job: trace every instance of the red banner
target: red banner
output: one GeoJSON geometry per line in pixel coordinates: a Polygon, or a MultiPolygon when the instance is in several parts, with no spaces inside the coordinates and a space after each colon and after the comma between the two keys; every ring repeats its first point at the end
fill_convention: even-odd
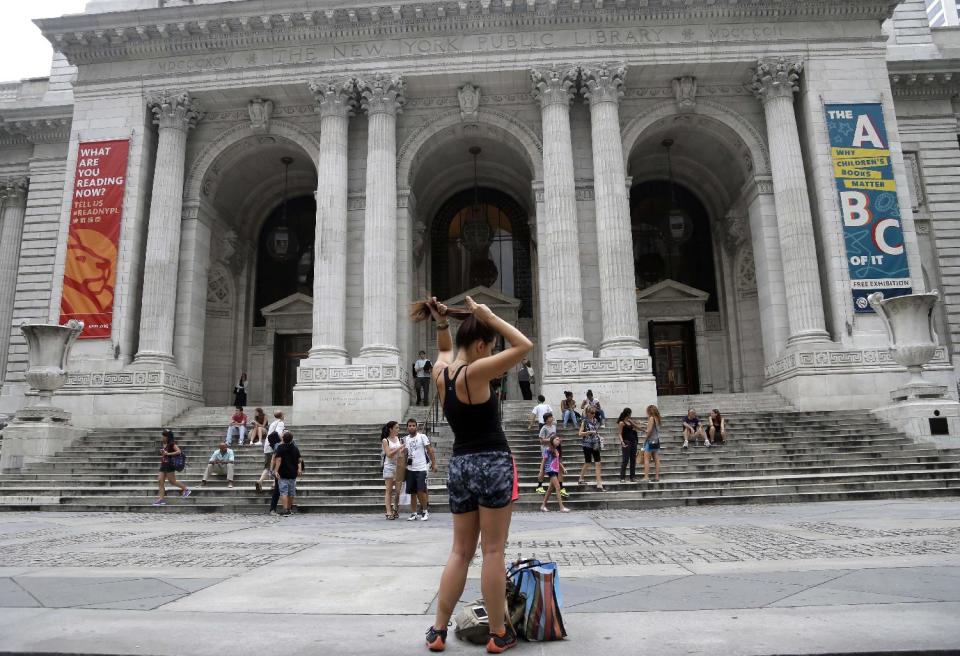
{"type": "Polygon", "coordinates": [[[129,144],[128,140],[81,142],[79,147],[70,220],[61,306],[60,324],[72,319],[82,320],[86,325],[79,339],[103,339],[111,336],[118,247],[125,189],[129,144]]]}

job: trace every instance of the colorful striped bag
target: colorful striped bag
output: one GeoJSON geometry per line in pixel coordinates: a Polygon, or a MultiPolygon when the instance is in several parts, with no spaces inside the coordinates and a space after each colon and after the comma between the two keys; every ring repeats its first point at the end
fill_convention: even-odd
{"type": "Polygon", "coordinates": [[[513,584],[514,595],[525,595],[525,610],[522,625],[515,627],[517,634],[530,641],[548,641],[561,640],[567,636],[561,615],[562,597],[560,591],[557,565],[552,562],[544,563],[538,560],[518,560],[507,573],[508,578],[513,584]]]}

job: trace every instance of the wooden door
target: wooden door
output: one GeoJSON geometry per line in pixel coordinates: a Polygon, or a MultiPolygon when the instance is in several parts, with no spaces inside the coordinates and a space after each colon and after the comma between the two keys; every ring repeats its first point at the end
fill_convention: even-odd
{"type": "Polygon", "coordinates": [[[285,335],[277,334],[275,340],[273,404],[278,405],[293,405],[293,388],[296,383],[297,368],[301,360],[307,358],[312,339],[310,334],[299,334],[285,335]]]}
{"type": "Polygon", "coordinates": [[[658,395],[683,395],[699,393],[696,347],[694,324],[691,322],[651,323],[649,332],[651,345],[650,349],[653,359],[653,366],[657,384],[658,395]]]}

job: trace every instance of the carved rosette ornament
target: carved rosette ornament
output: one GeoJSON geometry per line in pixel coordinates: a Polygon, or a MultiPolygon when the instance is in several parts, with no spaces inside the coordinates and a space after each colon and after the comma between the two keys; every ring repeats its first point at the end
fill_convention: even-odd
{"type": "Polygon", "coordinates": [[[394,115],[401,112],[405,99],[404,95],[405,83],[402,76],[393,76],[387,73],[377,73],[371,78],[357,80],[357,87],[360,91],[362,108],[368,115],[381,114],[389,114],[394,115]]]}
{"type": "Polygon", "coordinates": [[[274,103],[270,100],[257,97],[251,100],[248,104],[248,111],[251,122],[251,127],[255,133],[265,133],[269,132],[270,124],[274,108],[274,103]]]}
{"type": "Polygon", "coordinates": [[[160,129],[169,128],[179,129],[185,131],[195,127],[204,115],[198,102],[186,91],[174,91],[164,90],[147,99],[148,106],[154,117],[154,122],[160,129]]]}
{"type": "Polygon", "coordinates": [[[357,107],[355,81],[352,77],[344,79],[333,79],[324,81],[310,82],[309,87],[318,105],[318,110],[322,117],[327,116],[349,117],[353,116],[357,107]]]}
{"type": "Polygon", "coordinates": [[[775,60],[758,61],[754,73],[751,89],[757,98],[765,103],[772,99],[781,97],[792,98],[794,93],[799,91],[799,78],[804,69],[801,61],[788,61],[784,56],[775,60]]]}
{"type": "Polygon", "coordinates": [[[554,67],[553,68],[537,69],[531,70],[532,92],[534,98],[544,107],[554,104],[569,105],[573,97],[580,71],[575,67],[564,68],[554,67]]]}
{"type": "Polygon", "coordinates": [[[605,63],[594,67],[585,67],[581,69],[581,76],[584,86],[581,90],[584,96],[591,105],[603,102],[618,102],[624,94],[623,88],[626,76],[626,66],[622,64],[611,65],[605,63]]]}
{"type": "Polygon", "coordinates": [[[29,178],[26,177],[0,178],[0,201],[6,206],[25,206],[29,184],[29,178]]]}

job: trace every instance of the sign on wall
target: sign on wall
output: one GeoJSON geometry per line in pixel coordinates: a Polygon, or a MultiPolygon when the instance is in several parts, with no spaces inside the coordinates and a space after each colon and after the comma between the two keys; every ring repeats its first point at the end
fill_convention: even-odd
{"type": "Polygon", "coordinates": [[[845,245],[855,312],[862,313],[873,312],[865,297],[880,290],[887,298],[911,293],[910,273],[904,243],[900,211],[882,108],[879,103],[826,104],[825,108],[835,180],[838,188],[845,245]]]}
{"type": "Polygon", "coordinates": [[[103,339],[111,336],[118,249],[127,168],[129,140],[83,142],[79,144],[66,256],[60,319],[61,324],[71,319],[84,320],[85,326],[79,339],[103,339]]]}

